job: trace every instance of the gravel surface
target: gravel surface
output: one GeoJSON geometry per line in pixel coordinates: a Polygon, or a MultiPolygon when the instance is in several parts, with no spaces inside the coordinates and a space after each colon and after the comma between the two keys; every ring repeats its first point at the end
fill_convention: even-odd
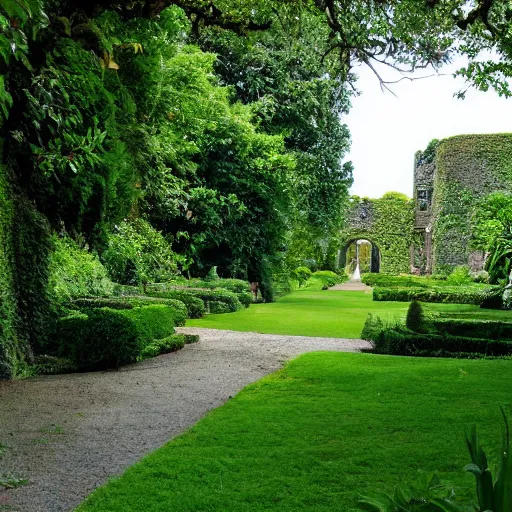
{"type": "Polygon", "coordinates": [[[200,342],[175,353],[164,355],[114,371],[42,377],[12,382],[0,382],[0,447],[5,446],[4,454],[0,459],[0,476],[7,474],[28,479],[28,484],[14,489],[0,490],[0,510],[12,510],[22,512],[53,512],[70,511],[94,489],[170,439],[181,433],[196,422],[210,410],[221,405],[246,385],[281,367],[284,361],[303,353],[320,350],[337,351],[357,351],[368,346],[367,342],[359,340],[272,335],[182,327],[179,331],[200,335],[200,342]]]}

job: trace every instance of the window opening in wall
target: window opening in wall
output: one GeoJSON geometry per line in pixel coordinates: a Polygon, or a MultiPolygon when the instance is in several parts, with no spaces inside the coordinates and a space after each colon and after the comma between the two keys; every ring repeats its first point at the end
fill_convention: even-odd
{"type": "Polygon", "coordinates": [[[432,193],[430,189],[418,189],[417,192],[417,200],[419,211],[426,211],[430,210],[432,193]]]}

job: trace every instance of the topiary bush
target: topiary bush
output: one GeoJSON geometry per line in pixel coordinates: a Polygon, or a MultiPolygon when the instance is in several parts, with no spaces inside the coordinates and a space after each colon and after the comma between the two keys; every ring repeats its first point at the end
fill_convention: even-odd
{"type": "Polygon", "coordinates": [[[136,329],[141,349],[151,342],[171,336],[175,333],[174,324],[174,313],[173,308],[163,305],[154,305],[150,306],[138,307],[131,309],[118,310],[119,313],[128,319],[131,320],[136,329]]]}
{"type": "Polygon", "coordinates": [[[142,296],[125,296],[123,297],[99,298],[91,299],[87,298],[77,299],[70,303],[71,308],[85,311],[89,309],[102,308],[106,307],[118,310],[127,310],[149,306],[162,305],[167,307],[173,311],[174,325],[179,326],[185,325],[187,314],[187,308],[184,303],[180,300],[169,298],[161,298],[142,296]]]}
{"type": "Polygon", "coordinates": [[[407,328],[413,331],[417,332],[421,332],[424,330],[424,326],[425,320],[422,306],[420,302],[416,300],[412,300],[410,304],[407,314],[406,319],[406,324],[407,328]]]}
{"type": "Polygon", "coordinates": [[[321,271],[317,271],[312,273],[311,277],[316,278],[322,281],[324,289],[329,288],[343,281],[339,275],[334,272],[326,270],[321,271]]]}
{"type": "Polygon", "coordinates": [[[60,319],[58,323],[57,337],[58,347],[58,356],[69,359],[81,370],[98,370],[110,368],[117,368],[123,365],[135,362],[142,349],[136,325],[120,311],[107,308],[90,310],[88,314],[75,314],[60,319]]]}

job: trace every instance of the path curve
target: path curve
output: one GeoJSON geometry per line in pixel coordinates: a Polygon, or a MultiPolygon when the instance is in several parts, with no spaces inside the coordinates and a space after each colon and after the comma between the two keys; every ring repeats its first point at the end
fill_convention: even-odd
{"type": "Polygon", "coordinates": [[[94,489],[170,439],[178,435],[195,423],[210,410],[221,405],[246,385],[281,367],[283,362],[302,353],[321,350],[354,352],[368,347],[368,343],[360,340],[287,336],[181,327],[178,331],[201,335],[201,341],[176,353],[164,355],[113,371],[42,377],[12,382],[0,382],[0,447],[6,445],[5,453],[0,459],[0,475],[9,473],[29,479],[29,484],[18,488],[0,491],[0,508],[22,512],[66,512],[71,510],[94,489]]]}

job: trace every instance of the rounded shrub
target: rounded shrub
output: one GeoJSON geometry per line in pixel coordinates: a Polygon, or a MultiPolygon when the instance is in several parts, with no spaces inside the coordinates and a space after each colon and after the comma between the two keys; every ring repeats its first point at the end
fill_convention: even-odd
{"type": "Polygon", "coordinates": [[[94,370],[110,368],[117,368],[123,365],[135,362],[141,349],[137,329],[134,323],[119,311],[107,308],[90,310],[87,314],[76,314],[60,319],[58,332],[59,356],[71,359],[81,370],[94,370]]]}

